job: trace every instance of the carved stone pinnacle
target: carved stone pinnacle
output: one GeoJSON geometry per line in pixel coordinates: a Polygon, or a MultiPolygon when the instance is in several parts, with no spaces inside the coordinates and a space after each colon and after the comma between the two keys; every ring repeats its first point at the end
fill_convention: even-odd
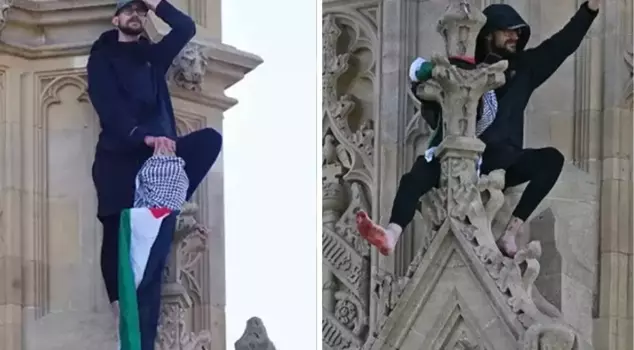
{"type": "Polygon", "coordinates": [[[235,350],[275,350],[275,346],[268,337],[266,329],[261,319],[257,317],[252,317],[247,322],[246,328],[241,338],[235,342],[235,350]]]}
{"type": "MultiPolygon", "coordinates": [[[[484,144],[476,138],[475,132],[478,103],[484,93],[502,85],[505,81],[504,72],[508,65],[505,60],[492,65],[481,65],[471,70],[461,69],[451,64],[448,58],[440,55],[433,55],[431,61],[434,65],[431,80],[422,85],[420,93],[424,99],[430,99],[439,102],[442,108],[443,122],[442,127],[444,139],[436,152],[442,159],[446,157],[467,159],[469,163],[474,163],[478,156],[484,149],[484,144]]],[[[445,41],[445,48],[449,56],[474,56],[477,34],[487,20],[479,9],[471,6],[468,1],[452,0],[443,16],[439,21],[438,30],[445,41]]],[[[473,166],[473,176],[475,181],[475,166],[473,166]]],[[[451,173],[449,166],[444,167],[451,173]]]]}
{"type": "MultiPolygon", "coordinates": [[[[468,210],[464,205],[480,194],[475,188],[478,181],[476,169],[476,161],[486,146],[476,136],[477,111],[479,102],[483,94],[504,84],[505,80],[504,72],[509,64],[505,60],[492,65],[479,65],[471,69],[463,69],[451,64],[448,57],[436,54],[430,59],[433,64],[432,78],[420,86],[417,92],[423,99],[437,101],[442,109],[442,126],[443,140],[436,150],[436,156],[440,158],[442,163],[441,180],[441,187],[447,189],[447,214],[462,221],[468,210]]],[[[445,42],[447,56],[473,57],[475,53],[476,40],[479,31],[486,22],[486,18],[480,10],[471,6],[467,0],[452,0],[443,16],[438,23],[438,30],[445,42]]]]}
{"type": "Polygon", "coordinates": [[[468,56],[473,57],[475,53],[476,39],[479,32],[486,22],[486,18],[480,10],[472,6],[468,0],[451,0],[444,14],[439,20],[437,30],[443,38],[445,42],[446,53],[449,57],[456,56],[468,56]]]}

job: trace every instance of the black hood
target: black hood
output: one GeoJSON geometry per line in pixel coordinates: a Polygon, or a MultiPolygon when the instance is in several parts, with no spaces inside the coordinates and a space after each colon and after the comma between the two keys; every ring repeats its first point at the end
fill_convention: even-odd
{"type": "Polygon", "coordinates": [[[487,49],[486,36],[491,33],[497,30],[520,29],[519,38],[517,44],[517,53],[524,50],[529,40],[531,32],[530,27],[519,14],[518,12],[509,5],[505,4],[492,4],[485,8],[483,12],[487,19],[485,26],[481,30],[478,36],[476,47],[476,62],[481,62],[485,60],[487,53],[487,49]]]}
{"type": "Polygon", "coordinates": [[[90,52],[91,55],[101,51],[108,51],[117,53],[128,52],[140,58],[144,58],[150,43],[146,37],[142,36],[141,37],[138,42],[118,42],[118,29],[112,29],[101,34],[99,38],[92,45],[90,52]]]}

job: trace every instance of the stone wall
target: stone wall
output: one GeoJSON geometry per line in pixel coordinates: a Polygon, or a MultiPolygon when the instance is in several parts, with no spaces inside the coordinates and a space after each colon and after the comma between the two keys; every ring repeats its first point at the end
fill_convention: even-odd
{"type": "MultiPolygon", "coordinates": [[[[429,243],[431,233],[428,223],[418,216],[402,238],[395,255],[385,258],[356,241],[357,234],[346,208],[364,208],[381,223],[386,223],[400,176],[407,171],[424,145],[430,129],[414,113],[412,102],[407,97],[407,71],[412,58],[443,51],[442,40],[434,29],[447,4],[446,0],[410,1],[401,0],[369,1],[324,1],[324,18],[324,197],[323,202],[324,228],[323,325],[325,349],[359,348],[377,328],[381,315],[391,308],[390,293],[376,293],[392,283],[389,279],[405,275],[418,250],[429,243]],[[364,135],[371,135],[363,145],[371,148],[366,159],[352,141],[364,135]]],[[[632,347],[632,251],[632,20],[632,0],[606,3],[582,46],[533,96],[527,109],[525,135],[527,147],[555,146],[565,154],[567,163],[558,183],[531,221],[527,233],[543,244],[542,270],[536,284],[546,299],[562,311],[566,321],[597,349],[624,350],[632,347]]],[[[515,0],[510,2],[532,26],[532,37],[529,46],[539,43],[564,25],[581,3],[577,1],[533,1],[515,0]]],[[[475,6],[484,7],[493,1],[472,1],[475,6]]]]}
{"type": "MultiPolygon", "coordinates": [[[[99,266],[101,227],[96,219],[96,200],[91,178],[91,166],[99,125],[87,95],[85,66],[89,47],[101,32],[109,28],[115,2],[74,1],[26,1],[12,3],[2,2],[0,44],[0,348],[10,350],[86,349],[86,344],[92,344],[91,349],[111,348],[113,321],[105,294],[99,266]]],[[[225,349],[225,315],[223,189],[222,155],[193,199],[199,209],[182,219],[200,223],[207,229],[175,243],[169,263],[172,270],[166,276],[170,288],[166,288],[159,345],[166,349],[179,349],[183,346],[192,346],[200,332],[209,331],[212,339],[203,345],[225,349]]],[[[222,131],[222,113],[238,102],[224,94],[225,89],[238,81],[262,61],[257,57],[220,43],[220,1],[177,1],[176,5],[190,12],[199,26],[197,36],[175,61],[169,76],[178,129],[181,135],[208,125],[222,131]],[[194,70],[202,73],[203,80],[192,80],[194,70]]],[[[147,34],[156,41],[169,29],[153,16],[147,34]]]]}

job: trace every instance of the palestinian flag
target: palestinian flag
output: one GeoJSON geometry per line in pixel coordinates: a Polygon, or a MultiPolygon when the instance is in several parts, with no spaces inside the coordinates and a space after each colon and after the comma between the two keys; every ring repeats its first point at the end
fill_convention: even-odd
{"type": "Polygon", "coordinates": [[[119,240],[118,285],[120,314],[119,319],[119,336],[122,350],[153,350],[157,332],[161,295],[161,284],[163,270],[169,253],[176,222],[177,212],[164,208],[131,208],[122,211],[119,230],[119,240]]]}

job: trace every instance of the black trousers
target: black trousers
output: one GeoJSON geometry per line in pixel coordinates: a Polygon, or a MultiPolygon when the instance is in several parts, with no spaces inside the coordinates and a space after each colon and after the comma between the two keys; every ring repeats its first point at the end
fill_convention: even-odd
{"type": "MultiPolygon", "coordinates": [[[[176,154],[186,162],[185,170],[189,179],[189,186],[187,197],[188,201],[218,157],[221,147],[221,135],[211,129],[203,129],[179,138],[176,143],[176,154]]],[[[98,216],[103,226],[103,237],[101,253],[101,269],[108,296],[111,303],[118,300],[118,237],[120,213],[98,216]]],[[[134,177],[116,180],[126,182],[125,187],[129,182],[134,186],[134,177]]],[[[133,195],[128,206],[133,207],[133,195]]]]}
{"type": "MultiPolygon", "coordinates": [[[[536,149],[514,149],[510,147],[494,147],[484,152],[481,173],[486,174],[497,169],[505,169],[505,188],[512,187],[527,182],[527,187],[513,213],[514,216],[525,221],[533,212],[554,186],[563,168],[564,156],[556,149],[551,147],[536,149]]],[[[430,163],[421,155],[416,160],[411,170],[401,178],[393,204],[390,223],[394,223],[404,228],[412,221],[420,198],[427,192],[438,185],[440,178],[440,162],[435,157],[430,163]]]]}

